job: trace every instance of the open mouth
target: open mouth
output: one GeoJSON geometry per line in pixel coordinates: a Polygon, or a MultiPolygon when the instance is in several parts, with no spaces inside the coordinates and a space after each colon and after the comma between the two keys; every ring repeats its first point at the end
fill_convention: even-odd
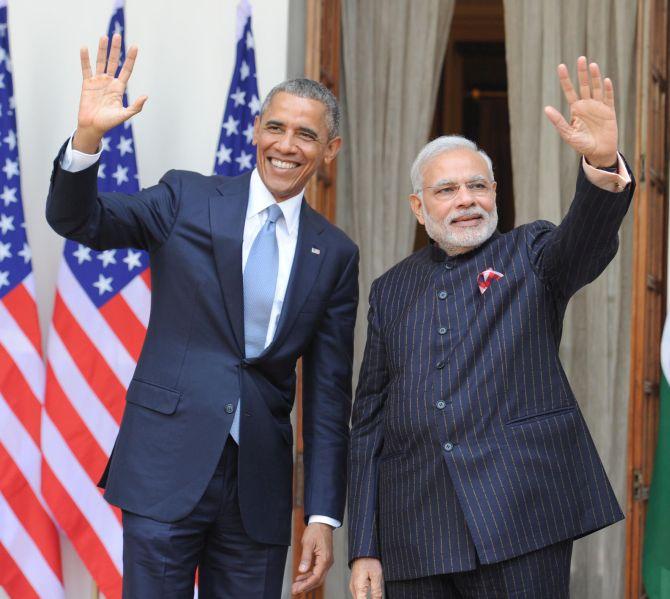
{"type": "Polygon", "coordinates": [[[284,161],[274,158],[268,158],[268,159],[272,166],[278,169],[284,170],[288,170],[296,168],[300,165],[296,162],[288,161],[284,161]]]}

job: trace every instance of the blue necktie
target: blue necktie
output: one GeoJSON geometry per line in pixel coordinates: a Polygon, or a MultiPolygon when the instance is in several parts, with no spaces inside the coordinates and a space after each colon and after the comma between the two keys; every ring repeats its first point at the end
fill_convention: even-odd
{"type": "MultiPolygon", "coordinates": [[[[246,358],[252,358],[258,356],[264,349],[274,300],[278,269],[278,245],[276,235],[276,223],[282,214],[280,207],[276,204],[272,204],[267,209],[267,220],[257,235],[250,250],[243,275],[245,350],[246,358]]],[[[239,428],[240,400],[235,414],[230,433],[234,440],[239,444],[239,428]]]]}

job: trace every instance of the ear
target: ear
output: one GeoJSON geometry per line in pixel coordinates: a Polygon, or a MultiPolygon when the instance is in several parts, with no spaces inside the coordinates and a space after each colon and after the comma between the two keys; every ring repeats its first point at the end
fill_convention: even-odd
{"type": "Polygon", "coordinates": [[[252,144],[252,145],[256,146],[258,142],[258,137],[260,133],[260,115],[255,116],[254,124],[252,144]]]}
{"type": "Polygon", "coordinates": [[[411,194],[409,197],[410,206],[417,220],[421,225],[425,225],[422,208],[422,201],[420,197],[416,194],[411,194]]]}
{"type": "Polygon", "coordinates": [[[325,164],[329,164],[334,160],[338,153],[341,147],[342,142],[342,138],[338,136],[332,139],[327,143],[324,156],[324,160],[325,164]]]}

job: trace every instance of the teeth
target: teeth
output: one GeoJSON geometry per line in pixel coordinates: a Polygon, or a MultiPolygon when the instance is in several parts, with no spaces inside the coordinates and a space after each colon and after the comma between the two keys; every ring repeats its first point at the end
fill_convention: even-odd
{"type": "Polygon", "coordinates": [[[271,161],[272,165],[278,168],[283,169],[291,169],[295,168],[299,165],[298,164],[290,162],[286,162],[278,160],[279,159],[272,158],[271,161]]]}

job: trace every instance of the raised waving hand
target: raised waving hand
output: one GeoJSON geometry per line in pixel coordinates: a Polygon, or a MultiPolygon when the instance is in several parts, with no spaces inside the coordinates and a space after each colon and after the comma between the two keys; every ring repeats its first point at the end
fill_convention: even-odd
{"type": "Polygon", "coordinates": [[[90,63],[88,49],[84,47],[80,52],[83,81],[79,108],[77,129],[73,141],[73,148],[91,154],[97,152],[102,138],[107,131],[124,122],[142,110],[144,104],[148,98],[144,95],[139,97],[128,107],[123,107],[123,96],[134,66],[138,51],[137,46],[130,46],[122,67],[117,76],[121,50],[121,36],[116,34],[112,37],[110,52],[107,58],[108,38],[104,36],[100,38],[94,74],[90,63]]]}
{"type": "Polygon", "coordinates": [[[570,110],[570,124],[557,109],[549,106],[545,107],[545,113],[563,139],[579,153],[585,156],[588,163],[596,167],[605,167],[613,165],[617,159],[617,143],[618,131],[614,103],[614,94],[612,81],[608,78],[602,79],[598,63],[587,64],[587,59],[583,56],[577,60],[577,70],[579,86],[579,94],[574,88],[566,66],[562,64],[558,66],[558,77],[570,110]]]}

